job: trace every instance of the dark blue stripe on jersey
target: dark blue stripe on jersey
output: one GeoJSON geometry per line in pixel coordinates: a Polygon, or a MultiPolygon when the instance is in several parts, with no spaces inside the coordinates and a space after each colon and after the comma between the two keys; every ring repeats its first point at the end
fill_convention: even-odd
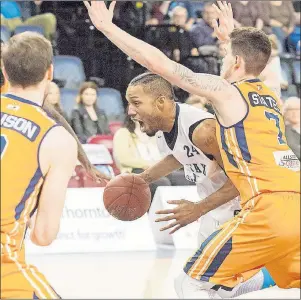
{"type": "Polygon", "coordinates": [[[15,95],[9,94],[5,94],[4,96],[11,99],[22,102],[28,104],[41,107],[42,106],[38,104],[29,100],[25,99],[15,95]]]}
{"type": "Polygon", "coordinates": [[[50,286],[51,288],[57,296],[59,298],[57,299],[62,299],[60,295],[56,292],[52,286],[50,286]]]}
{"type": "Polygon", "coordinates": [[[39,299],[41,298],[38,298],[35,292],[33,294],[33,299],[39,299]]]}
{"type": "Polygon", "coordinates": [[[245,132],[243,122],[239,122],[235,127],[235,131],[238,144],[240,150],[243,158],[245,161],[250,162],[251,160],[251,155],[248,148],[245,132]]]}
{"type": "Polygon", "coordinates": [[[229,149],[225,140],[225,128],[221,126],[220,128],[221,136],[221,141],[223,150],[225,151],[229,162],[235,167],[238,168],[238,166],[234,159],[233,155],[229,153],[229,149]]]}
{"type": "Polygon", "coordinates": [[[213,277],[220,267],[231,251],[232,249],[232,236],[223,246],[215,257],[210,265],[203,275],[201,276],[200,280],[208,282],[211,277],[213,277]]]}
{"type": "Polygon", "coordinates": [[[186,264],[184,268],[184,272],[187,273],[188,273],[191,268],[202,253],[204,249],[208,244],[221,230],[220,230],[213,232],[201,245],[201,246],[197,252],[194,255],[186,264]]]}
{"type": "Polygon", "coordinates": [[[18,220],[19,220],[21,214],[25,207],[25,204],[29,196],[31,195],[35,188],[38,182],[42,177],[42,173],[39,167],[38,168],[31,180],[27,188],[26,189],[21,201],[20,202],[17,206],[15,210],[15,219],[18,220]]]}

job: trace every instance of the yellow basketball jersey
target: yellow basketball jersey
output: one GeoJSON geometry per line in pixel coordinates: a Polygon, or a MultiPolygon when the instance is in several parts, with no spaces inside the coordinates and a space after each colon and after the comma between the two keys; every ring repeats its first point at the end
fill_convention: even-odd
{"type": "Polygon", "coordinates": [[[280,109],[280,102],[275,94],[265,85],[259,80],[255,79],[234,84],[247,104],[248,110],[246,115],[243,120],[230,127],[225,127],[220,124],[217,127],[217,137],[221,151],[226,173],[239,191],[241,196],[242,204],[259,194],[267,192],[279,192],[283,191],[294,192],[300,192],[300,162],[289,147],[286,142],[284,121],[280,109]]]}
{"type": "Polygon", "coordinates": [[[26,230],[26,225],[37,206],[37,200],[43,181],[43,177],[39,163],[39,147],[44,137],[51,128],[57,125],[55,121],[49,117],[41,107],[33,102],[11,95],[1,95],[1,254],[5,253],[18,251],[21,249],[26,230]]]}

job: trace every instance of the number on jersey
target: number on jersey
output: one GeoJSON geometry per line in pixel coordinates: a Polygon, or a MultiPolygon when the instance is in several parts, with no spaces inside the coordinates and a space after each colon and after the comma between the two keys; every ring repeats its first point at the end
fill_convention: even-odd
{"type": "Polygon", "coordinates": [[[187,156],[188,157],[190,158],[196,155],[199,155],[199,152],[192,146],[190,147],[186,145],[183,146],[184,150],[186,150],[187,156]]]}

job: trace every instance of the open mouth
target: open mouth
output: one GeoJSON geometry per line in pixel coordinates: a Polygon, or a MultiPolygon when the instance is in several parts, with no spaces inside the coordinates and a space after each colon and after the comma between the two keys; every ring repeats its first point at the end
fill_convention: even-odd
{"type": "Polygon", "coordinates": [[[141,131],[144,132],[145,128],[145,126],[144,122],[138,119],[131,119],[134,121],[139,123],[141,131]]]}

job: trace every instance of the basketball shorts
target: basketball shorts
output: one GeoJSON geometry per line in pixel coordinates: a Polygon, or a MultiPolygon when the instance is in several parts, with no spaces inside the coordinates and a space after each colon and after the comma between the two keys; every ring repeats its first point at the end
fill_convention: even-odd
{"type": "Polygon", "coordinates": [[[221,226],[204,241],[196,253],[189,259],[184,268],[184,272],[193,278],[199,280],[230,288],[249,279],[261,268],[265,266],[277,284],[281,288],[300,288],[300,193],[279,192],[262,194],[248,201],[239,214],[221,226]]]}
{"type": "Polygon", "coordinates": [[[1,299],[61,299],[60,297],[53,289],[49,284],[43,275],[38,271],[36,267],[21,262],[16,259],[17,255],[16,253],[11,253],[9,257],[5,255],[1,256],[1,299]]]}

